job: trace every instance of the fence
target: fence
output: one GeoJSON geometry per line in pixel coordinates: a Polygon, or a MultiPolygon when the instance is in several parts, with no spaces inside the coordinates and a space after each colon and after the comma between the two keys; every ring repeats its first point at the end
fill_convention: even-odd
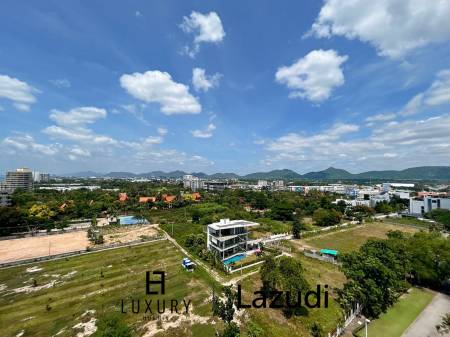
{"type": "Polygon", "coordinates": [[[362,308],[362,306],[358,303],[357,302],[355,306],[344,318],[344,325],[340,326],[337,327],[335,332],[334,333],[330,333],[329,332],[328,337],[337,337],[344,333],[346,327],[348,327],[357,316],[361,314],[362,308]]]}
{"type": "Polygon", "coordinates": [[[145,239],[141,239],[128,242],[124,243],[118,243],[105,246],[89,247],[85,249],[69,252],[32,258],[14,261],[2,263],[0,263],[0,268],[4,268],[26,264],[41,262],[73,256],[80,255],[101,251],[119,248],[121,247],[132,246],[151,242],[158,241],[166,239],[165,235],[156,235],[145,239]]]}

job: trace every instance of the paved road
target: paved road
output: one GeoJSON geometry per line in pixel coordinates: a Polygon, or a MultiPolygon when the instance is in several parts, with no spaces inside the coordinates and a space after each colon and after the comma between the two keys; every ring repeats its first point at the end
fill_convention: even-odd
{"type": "MultiPolygon", "coordinates": [[[[403,334],[402,337],[443,337],[444,335],[438,334],[435,327],[437,325],[441,322],[441,318],[443,314],[450,312],[450,296],[441,293],[437,293],[437,294],[432,301],[422,312],[403,334]]],[[[446,336],[450,336],[450,334],[446,334],[446,336]]]]}

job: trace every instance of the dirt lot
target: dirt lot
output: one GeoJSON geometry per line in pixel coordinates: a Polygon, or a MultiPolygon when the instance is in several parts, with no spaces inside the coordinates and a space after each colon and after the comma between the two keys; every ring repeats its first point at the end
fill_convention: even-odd
{"type": "Polygon", "coordinates": [[[0,241],[0,263],[8,262],[25,259],[57,254],[86,249],[85,248],[90,245],[90,243],[87,237],[86,231],[79,231],[69,233],[31,237],[19,239],[5,240],[0,241]]]}
{"type": "Polygon", "coordinates": [[[156,225],[139,225],[135,226],[125,226],[106,230],[103,235],[104,239],[106,245],[116,243],[124,243],[138,240],[146,236],[150,237],[156,235],[157,233],[156,225]]]}

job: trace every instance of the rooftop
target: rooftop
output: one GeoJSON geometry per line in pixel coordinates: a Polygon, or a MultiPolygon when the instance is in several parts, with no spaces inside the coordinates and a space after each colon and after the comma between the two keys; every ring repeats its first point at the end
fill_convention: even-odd
{"type": "Polygon", "coordinates": [[[207,226],[216,230],[232,228],[243,227],[248,227],[259,226],[259,223],[257,223],[245,220],[237,220],[221,219],[219,222],[213,223],[207,226]]]}

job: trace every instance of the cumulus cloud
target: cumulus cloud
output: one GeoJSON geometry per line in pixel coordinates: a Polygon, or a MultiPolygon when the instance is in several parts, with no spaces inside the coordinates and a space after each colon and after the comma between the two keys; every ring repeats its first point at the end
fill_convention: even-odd
{"type": "Polygon", "coordinates": [[[210,76],[206,75],[205,70],[200,68],[194,68],[193,70],[192,81],[193,86],[196,91],[202,91],[206,92],[210,89],[218,86],[219,84],[220,79],[222,75],[218,73],[216,73],[210,76]]]}
{"type": "Polygon", "coordinates": [[[203,14],[193,11],[189,17],[184,16],[183,21],[180,25],[180,28],[186,33],[193,34],[194,36],[193,47],[185,47],[184,52],[192,58],[198,53],[201,43],[218,43],[222,41],[225,36],[225,32],[220,18],[216,12],[211,12],[207,14],[203,14]]]}
{"type": "Polygon", "coordinates": [[[107,111],[104,109],[93,107],[78,107],[67,111],[62,111],[54,109],[51,111],[50,118],[58,125],[52,125],[45,128],[42,132],[54,139],[70,140],[71,141],[97,145],[114,145],[118,142],[110,136],[97,134],[91,129],[85,126],[95,122],[100,119],[104,119],[107,115],[107,111]]]}
{"type": "Polygon", "coordinates": [[[21,153],[26,153],[32,156],[38,154],[40,154],[48,156],[52,156],[58,153],[61,147],[57,144],[43,144],[36,142],[32,136],[28,134],[17,134],[19,135],[11,136],[7,137],[2,140],[1,145],[2,149],[8,151],[12,154],[21,153]]]}
{"type": "Polygon", "coordinates": [[[107,115],[107,111],[104,109],[93,107],[78,107],[73,109],[72,109],[67,112],[54,109],[52,110],[50,115],[50,119],[61,125],[75,126],[78,125],[92,124],[99,119],[104,119],[107,115]]]}
{"type": "Polygon", "coordinates": [[[28,84],[16,78],[10,77],[6,75],[0,75],[0,99],[3,98],[10,100],[18,111],[30,111],[30,105],[36,102],[36,98],[34,94],[37,90],[28,84]]]}
{"type": "Polygon", "coordinates": [[[213,132],[216,128],[216,126],[212,123],[211,123],[203,130],[194,130],[190,131],[193,137],[202,138],[209,138],[213,136],[213,132]]]}
{"type": "Polygon", "coordinates": [[[286,85],[290,91],[289,98],[305,98],[316,103],[321,102],[329,98],[333,89],[343,85],[345,81],[341,66],[349,57],[345,55],[341,57],[335,50],[313,50],[305,56],[289,66],[280,67],[276,73],[275,78],[278,83],[286,85]]]}
{"type": "Polygon", "coordinates": [[[328,38],[334,35],[343,36],[349,39],[357,39],[369,43],[375,47],[381,55],[393,58],[401,58],[414,49],[425,46],[431,43],[448,41],[450,37],[450,26],[447,21],[450,14],[450,2],[445,0],[426,1],[422,0],[380,0],[376,1],[368,0],[356,0],[352,1],[342,0],[326,0],[309,33],[321,38],[328,38]]]}
{"type": "Polygon", "coordinates": [[[120,77],[120,85],[132,96],[147,103],[159,103],[161,107],[161,112],[167,115],[178,114],[196,114],[201,112],[201,106],[197,99],[189,93],[189,87],[183,84],[175,82],[168,72],[154,71],[149,71],[142,73],[125,74],[120,77]]]}

